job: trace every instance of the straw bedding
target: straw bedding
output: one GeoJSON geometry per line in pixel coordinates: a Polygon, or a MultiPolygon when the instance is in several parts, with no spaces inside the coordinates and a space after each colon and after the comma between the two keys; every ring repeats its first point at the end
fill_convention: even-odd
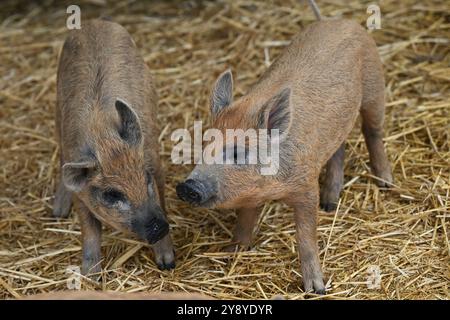
{"type": "MultiPolygon", "coordinates": [[[[449,157],[450,61],[449,49],[450,5],[448,1],[380,0],[382,29],[373,32],[385,67],[387,107],[385,129],[385,144],[394,169],[396,185],[391,191],[380,190],[373,182],[368,165],[368,155],[358,124],[346,143],[345,177],[346,183],[337,213],[319,212],[319,235],[320,255],[329,287],[327,296],[320,297],[302,292],[291,209],[279,203],[267,203],[258,222],[253,249],[233,254],[220,252],[229,240],[235,217],[234,212],[193,208],[177,199],[174,188],[188,173],[192,167],[173,165],[170,161],[171,146],[170,135],[175,128],[191,128],[195,119],[209,119],[208,94],[215,77],[229,66],[235,71],[236,95],[241,95],[262,73],[294,35],[315,19],[308,5],[296,1],[125,1],[91,0],[80,2],[83,20],[107,14],[128,29],[156,78],[160,101],[159,121],[163,129],[160,139],[161,154],[166,165],[168,213],[177,254],[177,268],[173,271],[159,271],[152,259],[152,252],[148,245],[105,227],[102,244],[104,272],[99,282],[83,278],[82,288],[126,292],[149,292],[172,291],[202,293],[216,298],[235,299],[271,298],[277,294],[290,299],[448,299],[450,271],[449,157]],[[380,288],[369,288],[366,283],[372,266],[381,270],[380,288]]],[[[81,264],[80,229],[76,215],[59,221],[50,217],[58,165],[58,149],[54,136],[54,118],[57,57],[67,32],[65,25],[67,1],[2,1],[0,35],[0,298],[13,298],[66,289],[67,266],[81,264]]],[[[351,18],[365,25],[367,1],[317,0],[323,16],[351,18]]]]}

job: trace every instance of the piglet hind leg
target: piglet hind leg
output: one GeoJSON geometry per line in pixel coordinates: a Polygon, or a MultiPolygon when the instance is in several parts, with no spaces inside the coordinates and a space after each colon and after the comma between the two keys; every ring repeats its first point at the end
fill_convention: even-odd
{"type": "Polygon", "coordinates": [[[169,270],[175,268],[175,254],[170,234],[168,234],[159,241],[153,245],[153,249],[155,257],[155,261],[157,265],[160,270],[169,270]]]}
{"type": "Polygon", "coordinates": [[[80,203],[78,210],[77,210],[81,226],[82,244],[82,274],[87,275],[93,275],[101,272],[101,231],[102,225],[94,216],[87,207],[80,203]]]}
{"type": "Polygon", "coordinates": [[[369,154],[371,167],[375,176],[377,176],[376,183],[379,187],[390,187],[393,182],[393,178],[390,164],[386,154],[382,139],[383,135],[384,109],[384,99],[381,97],[376,101],[363,104],[361,109],[362,123],[362,129],[368,150],[369,154]]]}
{"type": "Polygon", "coordinates": [[[310,292],[312,291],[318,294],[325,294],[325,289],[319,257],[316,229],[317,229],[317,211],[319,200],[318,184],[314,187],[309,188],[300,194],[298,199],[295,199],[291,205],[294,207],[294,213],[296,228],[296,234],[304,288],[305,292],[310,292]]]}
{"type": "Polygon", "coordinates": [[[251,247],[253,235],[254,228],[257,222],[260,211],[260,208],[240,208],[236,210],[237,217],[237,221],[233,231],[232,243],[224,248],[224,251],[229,252],[233,252],[239,248],[248,249],[251,247]]]}
{"type": "Polygon", "coordinates": [[[322,209],[328,212],[334,211],[336,209],[338,201],[339,201],[340,193],[343,187],[344,175],[344,165],[345,147],[345,143],[343,143],[334,154],[328,161],[326,165],[325,179],[323,185],[321,189],[320,201],[320,205],[322,209]]]}
{"type": "Polygon", "coordinates": [[[363,73],[363,94],[360,111],[362,119],[362,130],[368,150],[370,159],[370,164],[374,175],[380,179],[375,179],[375,183],[381,187],[390,187],[393,182],[393,178],[390,164],[385,151],[382,139],[383,137],[383,128],[385,112],[385,101],[384,94],[385,88],[384,77],[380,59],[379,58],[374,44],[372,50],[367,50],[363,73]]]}

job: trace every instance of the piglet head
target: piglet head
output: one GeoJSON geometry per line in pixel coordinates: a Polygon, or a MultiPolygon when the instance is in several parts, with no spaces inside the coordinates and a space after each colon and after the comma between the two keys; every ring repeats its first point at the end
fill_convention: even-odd
{"type": "Polygon", "coordinates": [[[121,100],[115,100],[115,110],[118,116],[112,121],[95,107],[93,117],[86,121],[93,121],[90,127],[94,128],[87,136],[86,146],[81,150],[79,159],[64,164],[62,168],[62,175],[66,188],[76,194],[95,216],[99,220],[117,229],[133,233],[152,244],[158,241],[168,233],[169,227],[160,204],[159,195],[153,173],[149,170],[144,158],[143,137],[138,115],[127,103],[121,100]]]}
{"type": "Polygon", "coordinates": [[[227,70],[219,76],[212,90],[210,106],[213,121],[212,128],[205,132],[203,150],[203,163],[197,164],[186,180],[177,186],[176,191],[180,199],[195,205],[206,207],[233,208],[257,205],[267,200],[277,187],[278,167],[270,173],[267,167],[275,163],[279,164],[279,154],[275,152],[286,139],[291,125],[290,88],[274,88],[274,93],[268,93],[268,98],[248,94],[233,103],[233,79],[231,71],[227,70]],[[207,161],[206,156],[212,157],[214,161],[207,161]]]}

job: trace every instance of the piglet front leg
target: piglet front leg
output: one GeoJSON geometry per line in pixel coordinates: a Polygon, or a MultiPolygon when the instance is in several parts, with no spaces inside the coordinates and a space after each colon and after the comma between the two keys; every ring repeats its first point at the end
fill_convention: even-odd
{"type": "MultiPolygon", "coordinates": [[[[174,269],[176,265],[175,260],[175,253],[170,233],[163,238],[152,246],[155,257],[156,264],[160,270],[169,270],[174,269]]],[[[163,173],[159,170],[157,170],[156,179],[157,183],[160,202],[160,205],[164,212],[166,212],[165,199],[164,184],[164,180],[163,173]]],[[[150,172],[151,168],[148,169],[150,172]]]]}
{"type": "Polygon", "coordinates": [[[319,201],[318,185],[303,192],[292,204],[294,208],[294,214],[296,226],[296,230],[297,242],[305,292],[312,291],[318,294],[325,294],[325,289],[319,257],[316,231],[317,229],[317,212],[319,201]]]}
{"type": "Polygon", "coordinates": [[[170,234],[168,234],[159,241],[153,245],[153,249],[155,256],[156,264],[160,270],[170,270],[175,268],[175,254],[170,234]]]}
{"type": "Polygon", "coordinates": [[[262,209],[255,207],[248,208],[240,208],[236,210],[237,217],[237,221],[233,231],[232,243],[224,248],[224,251],[229,252],[233,252],[241,246],[247,250],[251,247],[253,235],[253,231],[257,222],[259,214],[262,209]]]}
{"type": "MultiPolygon", "coordinates": [[[[68,218],[72,204],[72,199],[73,197],[72,192],[67,189],[61,176],[60,175],[55,195],[53,207],[53,216],[56,218],[68,218]]],[[[63,158],[62,151],[60,151],[60,170],[65,163],[63,158]]],[[[57,124],[58,126],[58,121],[57,124]]]]}
{"type": "Polygon", "coordinates": [[[86,206],[80,203],[77,211],[78,213],[81,226],[82,242],[82,268],[81,270],[83,275],[93,274],[101,272],[101,230],[102,226],[100,222],[94,216],[89,210],[86,206]]]}

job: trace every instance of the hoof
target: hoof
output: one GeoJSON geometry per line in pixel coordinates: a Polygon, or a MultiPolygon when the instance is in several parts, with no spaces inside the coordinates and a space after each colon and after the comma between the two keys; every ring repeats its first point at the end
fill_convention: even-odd
{"type": "Polygon", "coordinates": [[[173,261],[166,263],[167,262],[161,263],[157,263],[158,269],[161,270],[171,270],[175,268],[176,266],[176,265],[175,261],[173,261]]]}
{"type": "Polygon", "coordinates": [[[309,278],[304,279],[304,286],[305,292],[310,292],[321,295],[325,295],[326,293],[325,285],[324,284],[323,279],[321,276],[317,276],[314,278],[309,278]]]}
{"type": "Polygon", "coordinates": [[[158,267],[159,270],[171,270],[175,268],[176,267],[175,258],[175,253],[172,249],[171,251],[166,253],[160,254],[156,256],[156,263],[158,267]]]}
{"type": "Polygon", "coordinates": [[[233,243],[228,245],[223,248],[223,252],[226,252],[233,253],[237,251],[247,251],[251,249],[250,245],[246,245],[233,243]]]}
{"type": "Polygon", "coordinates": [[[102,270],[100,262],[99,262],[95,264],[87,262],[84,262],[82,266],[81,273],[86,276],[92,277],[94,278],[101,273],[102,270]]]}
{"type": "Polygon", "coordinates": [[[331,202],[325,202],[320,204],[321,209],[327,212],[331,212],[336,210],[337,206],[337,203],[331,202]]]}
{"type": "Polygon", "coordinates": [[[393,187],[392,182],[387,182],[379,180],[376,180],[376,185],[380,188],[384,188],[389,189],[393,187]]]}
{"type": "Polygon", "coordinates": [[[393,187],[393,184],[394,180],[391,172],[390,169],[384,172],[376,174],[376,176],[380,179],[374,179],[377,186],[381,188],[388,188],[388,189],[393,187]]]}
{"type": "Polygon", "coordinates": [[[326,295],[326,291],[324,287],[323,289],[316,289],[314,292],[319,295],[326,295]]]}

